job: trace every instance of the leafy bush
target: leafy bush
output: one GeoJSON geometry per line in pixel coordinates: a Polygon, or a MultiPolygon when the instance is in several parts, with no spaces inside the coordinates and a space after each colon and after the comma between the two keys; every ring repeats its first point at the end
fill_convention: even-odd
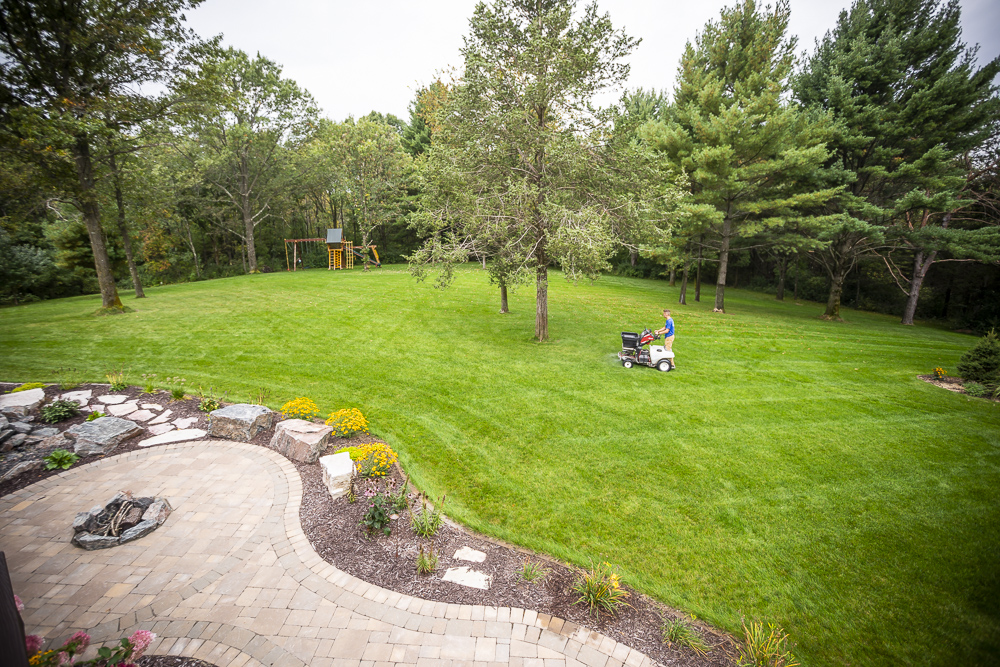
{"type": "Polygon", "coordinates": [[[524,580],[530,583],[542,580],[550,572],[540,564],[527,558],[522,565],[518,572],[524,580]]]}
{"type": "Polygon", "coordinates": [[[334,427],[334,435],[345,438],[351,437],[357,433],[369,434],[368,423],[361,411],[355,408],[338,410],[331,414],[326,421],[326,424],[334,427]]]}
{"type": "Polygon", "coordinates": [[[991,330],[962,356],[957,366],[957,372],[967,382],[976,382],[991,388],[1000,385],[1000,341],[995,330],[991,330]]]}
{"type": "Polygon", "coordinates": [[[48,423],[56,423],[76,416],[79,412],[79,407],[77,403],[72,401],[57,400],[50,404],[46,405],[41,408],[41,412],[42,420],[48,423]]]}
{"type": "Polygon", "coordinates": [[[51,470],[58,468],[65,470],[70,468],[80,457],[74,453],[61,449],[57,449],[43,459],[47,462],[46,469],[51,470]]]}
{"type": "Polygon", "coordinates": [[[418,514],[411,512],[411,528],[416,535],[427,538],[435,535],[441,524],[442,512],[445,499],[443,495],[438,508],[429,510],[427,509],[426,499],[422,500],[422,505],[421,512],[418,514]]]}
{"type": "Polygon", "coordinates": [[[373,478],[384,477],[391,469],[392,465],[396,463],[398,459],[396,454],[388,445],[381,443],[369,443],[358,446],[358,459],[351,458],[355,461],[359,476],[373,478]]]}
{"type": "Polygon", "coordinates": [[[347,446],[349,447],[344,447],[336,451],[336,453],[344,452],[348,452],[350,457],[352,461],[358,461],[363,455],[359,447],[352,446],[347,446]]]}
{"type": "Polygon", "coordinates": [[[438,556],[432,547],[428,548],[427,552],[424,551],[423,545],[421,545],[416,562],[416,569],[419,574],[429,574],[436,570],[438,562],[438,556]]]}
{"type": "Polygon", "coordinates": [[[20,392],[38,388],[44,388],[46,385],[40,382],[32,382],[30,383],[25,383],[13,389],[10,393],[20,392]]]}
{"type": "Polygon", "coordinates": [[[697,632],[686,622],[682,619],[673,619],[669,620],[664,620],[661,628],[662,638],[664,642],[671,646],[675,644],[687,647],[691,649],[700,655],[705,655],[709,650],[708,646],[697,632]]]}
{"type": "Polygon", "coordinates": [[[990,389],[984,385],[973,381],[962,384],[967,394],[974,397],[985,397],[991,394],[990,389]]]}
{"type": "Polygon", "coordinates": [[[310,420],[319,415],[319,410],[317,405],[311,399],[304,397],[300,397],[286,403],[282,406],[281,411],[286,419],[297,419],[310,420]]]}
{"type": "Polygon", "coordinates": [[[117,392],[124,391],[128,386],[128,372],[121,369],[117,369],[106,374],[106,378],[109,382],[111,391],[117,392]]]}
{"type": "Polygon", "coordinates": [[[743,620],[744,640],[743,644],[738,646],[739,654],[737,661],[738,667],[795,667],[800,664],[791,652],[790,642],[788,637],[781,628],[769,623],[766,629],[762,622],[755,622],[748,626],[743,620]]]}
{"type": "Polygon", "coordinates": [[[222,407],[221,398],[215,396],[210,389],[208,393],[206,393],[202,390],[198,390],[201,396],[198,407],[200,411],[208,413],[218,409],[222,407]]]}
{"type": "Polygon", "coordinates": [[[87,422],[93,421],[99,418],[106,416],[104,413],[95,410],[89,413],[86,418],[87,422]]]}
{"type": "Polygon", "coordinates": [[[619,577],[613,570],[609,563],[605,562],[589,571],[581,572],[571,588],[579,597],[574,603],[585,603],[589,606],[590,612],[598,617],[601,610],[612,614],[621,606],[628,606],[624,599],[630,594],[621,587],[619,577]]]}
{"type": "Polygon", "coordinates": [[[941,367],[936,367],[933,371],[934,378],[938,380],[943,380],[946,376],[946,371],[941,367]]]}
{"type": "Polygon", "coordinates": [[[380,531],[387,536],[391,535],[390,518],[391,503],[382,493],[376,493],[370,500],[370,505],[359,523],[365,527],[366,531],[369,536],[376,531],[380,531]]]}

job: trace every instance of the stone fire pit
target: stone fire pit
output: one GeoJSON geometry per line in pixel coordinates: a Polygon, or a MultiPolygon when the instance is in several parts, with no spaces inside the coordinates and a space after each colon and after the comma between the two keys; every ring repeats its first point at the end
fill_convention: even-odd
{"type": "Polygon", "coordinates": [[[163,524],[173,509],[167,500],[161,497],[145,497],[135,498],[130,491],[117,493],[106,505],[93,507],[90,511],[77,514],[73,522],[74,535],[72,543],[84,549],[91,550],[109,548],[135,540],[147,535],[163,524]]]}

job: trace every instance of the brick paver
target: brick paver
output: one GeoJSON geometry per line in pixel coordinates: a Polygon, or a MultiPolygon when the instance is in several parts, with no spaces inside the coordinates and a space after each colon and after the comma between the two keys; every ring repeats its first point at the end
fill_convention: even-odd
{"type": "Polygon", "coordinates": [[[91,463],[0,498],[0,549],[5,550],[14,588],[25,603],[26,630],[49,638],[47,646],[57,645],[78,629],[88,630],[97,644],[113,641],[142,627],[158,634],[150,653],[192,656],[223,666],[263,665],[337,667],[652,667],[647,656],[596,632],[531,610],[436,603],[389,591],[354,578],[321,559],[310,546],[298,520],[302,489],[297,472],[287,460],[266,448],[232,442],[196,442],[140,450],[91,463]],[[106,501],[120,490],[132,490],[138,495],[167,497],[176,509],[168,521],[150,536],[112,549],[86,552],[70,544],[74,514],[106,501]]]}

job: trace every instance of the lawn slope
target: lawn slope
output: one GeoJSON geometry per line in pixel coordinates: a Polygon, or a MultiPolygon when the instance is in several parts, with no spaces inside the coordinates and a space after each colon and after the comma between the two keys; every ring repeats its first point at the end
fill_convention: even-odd
{"type": "Polygon", "coordinates": [[[641,590],[732,630],[742,616],[777,621],[791,633],[806,665],[995,665],[1000,658],[1000,508],[1000,410],[996,404],[949,393],[915,378],[941,365],[950,371],[975,339],[929,327],[901,327],[894,318],[846,310],[844,323],[822,322],[819,304],[780,303],[765,295],[727,290],[728,314],[711,314],[711,300],[676,307],[677,290],[660,281],[609,278],[573,286],[554,274],[550,286],[550,343],[533,342],[534,294],[527,288],[512,295],[510,315],[498,315],[498,297],[481,270],[464,269],[448,291],[417,283],[399,266],[369,273],[305,271],[151,288],[145,300],[124,299],[135,313],[95,319],[98,297],[68,299],[0,310],[0,378],[13,381],[57,380],[69,367],[98,382],[112,367],[125,366],[137,385],[141,373],[185,377],[188,387],[229,391],[228,400],[244,400],[265,386],[273,408],[296,396],[310,396],[325,410],[359,406],[397,451],[421,487],[433,495],[448,493],[448,512],[476,529],[579,563],[607,559],[641,590]],[[678,372],[622,368],[616,358],[620,331],[659,326],[664,305],[674,309],[678,372]]]}

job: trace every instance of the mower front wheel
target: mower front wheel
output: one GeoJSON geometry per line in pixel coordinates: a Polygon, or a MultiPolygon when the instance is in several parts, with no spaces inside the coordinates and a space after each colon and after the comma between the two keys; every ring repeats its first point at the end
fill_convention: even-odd
{"type": "Polygon", "coordinates": [[[657,366],[658,370],[663,372],[667,372],[671,370],[671,364],[669,360],[664,359],[659,362],[657,366]]]}
{"type": "Polygon", "coordinates": [[[633,362],[630,360],[623,360],[623,366],[628,369],[633,367],[633,362]]]}

